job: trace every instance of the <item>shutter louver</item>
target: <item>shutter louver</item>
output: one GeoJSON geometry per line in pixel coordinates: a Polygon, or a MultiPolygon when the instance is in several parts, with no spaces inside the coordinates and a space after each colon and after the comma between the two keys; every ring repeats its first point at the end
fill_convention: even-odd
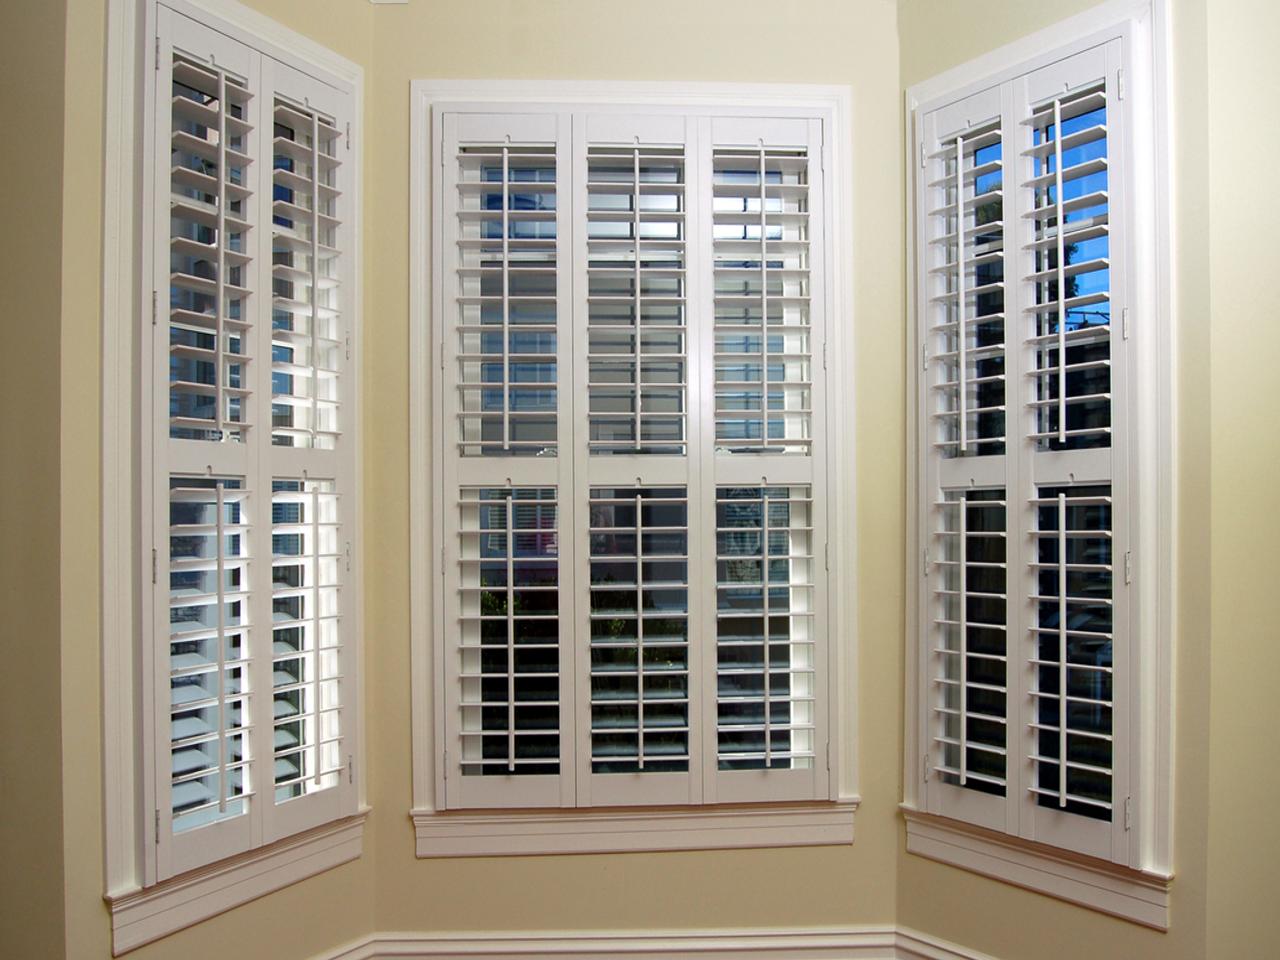
{"type": "Polygon", "coordinates": [[[1033,144],[1025,150],[1032,176],[1025,184],[1032,207],[1023,215],[1034,224],[1034,273],[1027,278],[1034,284],[1034,303],[1026,308],[1034,319],[1036,406],[1035,438],[1046,451],[1110,446],[1110,308],[1106,101],[1105,90],[1099,86],[1039,105],[1028,120],[1033,144]]]}
{"type": "Polygon", "coordinates": [[[340,721],[341,653],[338,501],[332,481],[279,479],[272,483],[272,666],[274,777],[276,803],[336,786],[342,761],[340,749],[343,737],[340,721]]]}
{"type": "Polygon", "coordinates": [[[718,764],[721,770],[810,769],[815,765],[814,724],[815,683],[812,501],[809,487],[719,487],[716,502],[717,635],[717,698],[718,764]]]}
{"type": "Polygon", "coordinates": [[[198,65],[182,55],[173,56],[171,105],[169,335],[170,370],[169,435],[176,439],[245,440],[248,389],[249,335],[253,325],[250,310],[251,170],[249,110],[252,98],[244,79],[215,68],[198,65]]]}
{"type": "Polygon", "coordinates": [[[246,765],[251,753],[246,746],[251,727],[248,674],[249,642],[249,532],[244,485],[240,478],[204,477],[172,477],[169,482],[169,683],[172,823],[175,834],[246,813],[251,786],[246,765]]]}
{"type": "Polygon", "coordinates": [[[273,113],[272,216],[272,444],[280,446],[332,449],[337,431],[339,327],[336,231],[341,224],[336,215],[340,194],[335,185],[335,173],[340,164],[335,152],[340,135],[332,120],[276,97],[273,113]]]}
{"type": "Polygon", "coordinates": [[[558,510],[555,488],[483,488],[463,488],[459,505],[460,629],[456,642],[461,711],[461,774],[465,777],[555,775],[560,771],[560,652],[558,510]]]}
{"type": "Polygon", "coordinates": [[[590,450],[592,454],[633,453],[684,455],[687,372],[685,345],[685,249],[684,156],[682,147],[592,147],[587,156],[587,275],[590,450]]]}
{"type": "Polygon", "coordinates": [[[1003,490],[948,491],[939,505],[937,578],[934,587],[936,617],[933,622],[935,645],[932,651],[938,669],[934,679],[933,711],[938,720],[937,731],[932,738],[937,762],[932,769],[947,783],[1001,796],[1005,796],[1007,744],[1007,561],[1006,505],[1003,490]]]}
{"type": "Polygon", "coordinates": [[[461,146],[457,155],[457,244],[458,372],[460,452],[464,457],[489,455],[546,456],[556,455],[558,394],[556,152],[552,145],[502,143],[461,146]]]}
{"type": "Polygon", "coordinates": [[[686,488],[592,488],[590,501],[591,749],[593,773],[683,772],[689,770],[689,746],[688,505],[686,488]]]}
{"type": "Polygon", "coordinates": [[[1085,817],[1110,820],[1112,808],[1112,576],[1111,499],[1109,486],[1076,487],[1040,487],[1035,502],[1037,521],[1032,567],[1036,577],[1036,590],[1030,598],[1038,611],[1031,629],[1035,680],[1031,693],[1034,752],[1029,756],[1037,775],[1029,789],[1041,806],[1056,807],[1085,817]]]}
{"type": "Polygon", "coordinates": [[[808,453],[811,444],[812,384],[810,327],[809,222],[809,158],[806,150],[762,147],[755,149],[721,147],[714,150],[713,201],[716,422],[716,450],[746,453],[808,453]]]}

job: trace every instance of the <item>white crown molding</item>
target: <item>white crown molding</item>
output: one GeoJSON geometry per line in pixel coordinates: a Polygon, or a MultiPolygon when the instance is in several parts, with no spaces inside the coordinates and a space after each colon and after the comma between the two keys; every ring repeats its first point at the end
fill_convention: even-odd
{"type": "Polygon", "coordinates": [[[443,813],[427,811],[413,811],[418,858],[439,857],[621,852],[847,844],[853,841],[856,800],[821,802],[790,805],[724,807],[666,810],[578,810],[523,812],[443,813]]]}
{"type": "Polygon", "coordinates": [[[588,934],[571,931],[531,932],[496,934],[486,932],[410,933],[376,933],[314,960],[455,960],[462,957],[483,957],[487,960],[551,960],[622,955],[637,960],[694,956],[708,960],[744,960],[757,956],[771,960],[994,960],[988,956],[907,928],[890,925],[863,925],[846,927],[647,931],[594,931],[588,934]]]}
{"type": "Polygon", "coordinates": [[[361,856],[366,813],[362,813],[205,868],[198,869],[150,887],[107,897],[111,911],[114,957],[132,949],[361,856]]]}
{"type": "Polygon", "coordinates": [[[907,852],[948,864],[1158,929],[1168,930],[1171,875],[1133,869],[1063,851],[903,807],[907,830],[907,852]]]}

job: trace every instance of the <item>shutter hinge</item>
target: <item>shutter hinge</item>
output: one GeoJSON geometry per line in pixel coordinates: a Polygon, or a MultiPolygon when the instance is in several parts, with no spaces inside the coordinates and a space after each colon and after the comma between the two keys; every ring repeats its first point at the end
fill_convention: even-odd
{"type": "Polygon", "coordinates": [[[440,552],[440,575],[444,578],[446,567],[446,550],[444,546],[442,546],[440,552]]]}
{"type": "Polygon", "coordinates": [[[923,343],[921,345],[921,367],[922,371],[927,371],[929,358],[928,353],[927,344],[923,343]]]}
{"type": "Polygon", "coordinates": [[[439,366],[441,371],[445,371],[445,346],[442,340],[439,345],[438,355],[439,357],[439,366]]]}
{"type": "Polygon", "coordinates": [[[827,343],[824,339],[822,346],[822,365],[824,372],[828,366],[828,350],[827,343]]]}
{"type": "Polygon", "coordinates": [[[928,781],[930,778],[931,769],[930,756],[927,752],[923,759],[923,770],[922,772],[924,781],[928,781]]]}
{"type": "Polygon", "coordinates": [[[346,124],[345,134],[346,146],[347,151],[351,151],[351,128],[349,120],[346,124]]]}
{"type": "Polygon", "coordinates": [[[1125,76],[1123,68],[1117,70],[1117,99],[1121,101],[1125,99],[1125,76]]]}
{"type": "Polygon", "coordinates": [[[349,754],[347,759],[348,783],[351,784],[354,782],[353,777],[354,777],[353,770],[353,755],[349,754]]]}
{"type": "Polygon", "coordinates": [[[1122,308],[1122,338],[1125,340],[1129,339],[1130,331],[1130,312],[1128,307],[1122,308]]]}
{"type": "Polygon", "coordinates": [[[926,161],[925,144],[923,140],[919,142],[919,165],[923,170],[926,166],[926,161]]]}
{"type": "Polygon", "coordinates": [[[351,341],[349,333],[345,338],[345,359],[350,361],[351,357],[351,341]]]}
{"type": "Polygon", "coordinates": [[[351,569],[351,545],[350,541],[345,541],[345,555],[346,569],[349,573],[351,569]]]}
{"type": "Polygon", "coordinates": [[[155,842],[158,846],[160,842],[160,812],[157,807],[154,811],[154,834],[155,842]]]}
{"type": "Polygon", "coordinates": [[[151,295],[152,319],[153,328],[158,322],[158,291],[153,290],[151,295]]]}
{"type": "Polygon", "coordinates": [[[155,61],[154,68],[157,72],[160,68],[160,56],[161,44],[159,35],[156,35],[154,39],[155,61]]]}
{"type": "Polygon", "coordinates": [[[1124,828],[1126,831],[1131,829],[1132,821],[1132,797],[1130,796],[1125,798],[1124,807],[1124,828]]]}
{"type": "Polygon", "coordinates": [[[831,769],[831,744],[829,740],[826,743],[826,768],[829,772],[831,769]]]}
{"type": "Polygon", "coordinates": [[[443,752],[443,777],[446,781],[449,776],[449,753],[447,749],[443,752]]]}
{"type": "Polygon", "coordinates": [[[929,575],[930,561],[929,552],[927,548],[922,549],[922,575],[927,578],[929,575]]]}
{"type": "Polygon", "coordinates": [[[1132,551],[1126,551],[1124,559],[1124,581],[1126,585],[1131,584],[1133,576],[1132,551]]]}
{"type": "Polygon", "coordinates": [[[829,541],[824,542],[824,569],[828,571],[830,570],[830,560],[829,541]]]}
{"type": "Polygon", "coordinates": [[[158,557],[157,551],[154,547],[151,552],[151,575],[152,583],[156,585],[158,575],[157,573],[158,557]]]}

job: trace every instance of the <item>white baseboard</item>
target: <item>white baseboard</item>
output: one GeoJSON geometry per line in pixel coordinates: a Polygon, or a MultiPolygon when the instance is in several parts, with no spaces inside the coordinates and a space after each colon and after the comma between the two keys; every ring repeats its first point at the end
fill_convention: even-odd
{"type": "Polygon", "coordinates": [[[420,933],[377,933],[315,960],[457,960],[462,957],[488,960],[575,960],[621,956],[633,960],[668,960],[679,957],[696,957],[700,960],[886,960],[989,960],[993,958],[909,929],[885,925],[799,929],[768,929],[499,933],[478,932],[420,933]]]}

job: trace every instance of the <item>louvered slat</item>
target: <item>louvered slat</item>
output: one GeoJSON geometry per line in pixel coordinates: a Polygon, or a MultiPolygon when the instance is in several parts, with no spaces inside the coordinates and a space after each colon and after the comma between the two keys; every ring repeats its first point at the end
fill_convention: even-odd
{"type": "Polygon", "coordinates": [[[811,769],[814,763],[814,709],[815,705],[812,494],[809,486],[720,487],[716,491],[717,754],[720,770],[811,769]]]}
{"type": "Polygon", "coordinates": [[[242,478],[171,476],[169,482],[169,570],[167,576],[169,600],[169,696],[172,822],[175,834],[246,813],[250,790],[247,741],[250,732],[248,668],[249,608],[247,499],[242,478]]]}
{"type": "Polygon", "coordinates": [[[590,495],[590,550],[591,752],[593,773],[633,773],[687,771],[689,766],[689,633],[688,492],[686,487],[592,488],[590,495]]]}
{"type": "Polygon", "coordinates": [[[272,481],[272,656],[274,789],[277,803],[336,786],[342,762],[341,691],[340,573],[340,533],[338,499],[332,480],[277,478],[272,481]]]}
{"type": "Polygon", "coordinates": [[[945,783],[1004,796],[1007,782],[1007,547],[1005,490],[1001,489],[945,491],[942,501],[935,506],[940,525],[935,534],[933,648],[935,668],[931,686],[933,769],[945,783]]]}
{"type": "Polygon", "coordinates": [[[713,223],[715,358],[715,449],[733,453],[809,453],[812,440],[812,359],[809,260],[809,158],[806,150],[762,147],[756,148],[716,148],[713,152],[713,223]]]}
{"type": "Polygon", "coordinates": [[[244,441],[247,427],[248,339],[251,273],[249,263],[251,157],[245,152],[251,130],[247,108],[252,98],[242,78],[174,55],[171,77],[170,239],[169,326],[170,361],[169,435],[175,439],[244,441]]]}
{"type": "Polygon", "coordinates": [[[461,772],[462,776],[558,774],[560,768],[559,689],[559,607],[558,508],[555,488],[463,487],[459,502],[459,619],[453,654],[459,658],[461,772]]]}
{"type": "Polygon", "coordinates": [[[457,248],[457,294],[456,313],[459,452],[464,457],[498,454],[532,456],[554,453],[557,447],[557,333],[556,156],[554,146],[500,144],[460,145],[456,158],[457,222],[453,235],[457,248]]]}
{"type": "Polygon", "coordinates": [[[686,340],[685,162],[682,147],[589,147],[587,155],[587,262],[589,437],[591,454],[644,453],[680,455],[685,452],[687,379],[686,340]]]}
{"type": "Polygon", "coordinates": [[[1110,342],[1111,323],[1108,168],[1107,103],[1104,86],[1098,85],[1037,105],[1028,121],[1030,138],[1027,193],[1031,206],[1026,215],[1033,223],[1033,302],[1027,309],[1033,323],[1031,334],[1036,366],[1029,373],[1035,384],[1035,440],[1042,450],[1068,450],[1111,445],[1110,342]]]}
{"type": "Polygon", "coordinates": [[[1041,486],[1033,503],[1037,520],[1032,566],[1035,590],[1030,599],[1037,612],[1030,630],[1035,680],[1031,694],[1034,749],[1029,757],[1036,774],[1029,789],[1039,804],[1097,819],[1109,819],[1112,802],[1112,594],[1113,590],[1110,486],[1041,486]]]}
{"type": "Polygon", "coordinates": [[[272,235],[272,443],[277,446],[333,449],[338,433],[340,351],[343,337],[339,304],[337,236],[341,195],[336,186],[336,146],[340,136],[332,119],[278,97],[273,106],[272,235]]]}
{"type": "Polygon", "coordinates": [[[1006,352],[1005,345],[1005,259],[1003,146],[1001,123],[998,119],[943,136],[934,156],[929,193],[931,209],[928,215],[932,294],[928,355],[930,359],[934,442],[944,458],[1003,454],[1005,447],[1006,352]]]}

